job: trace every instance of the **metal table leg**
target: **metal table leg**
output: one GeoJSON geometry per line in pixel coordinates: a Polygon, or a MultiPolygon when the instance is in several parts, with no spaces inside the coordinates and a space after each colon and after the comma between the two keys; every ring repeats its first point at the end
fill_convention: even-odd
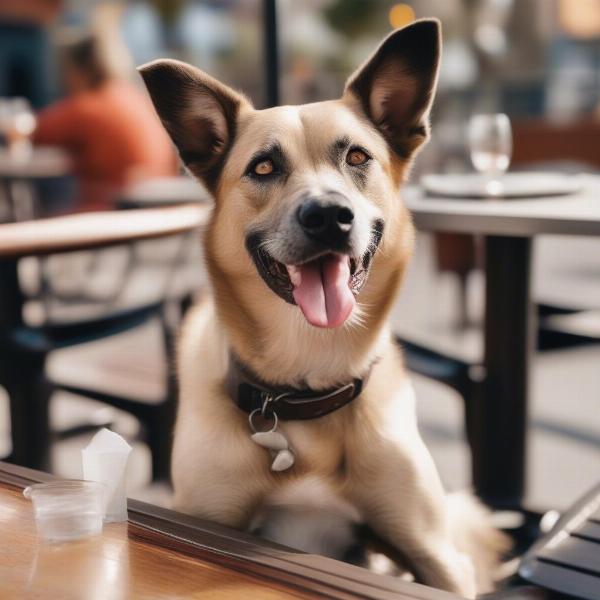
{"type": "Polygon", "coordinates": [[[5,205],[5,218],[0,222],[13,222],[16,220],[15,207],[14,198],[13,200],[11,185],[10,181],[4,178],[0,179],[0,193],[1,199],[5,205]]]}
{"type": "Polygon", "coordinates": [[[480,397],[473,407],[472,440],[472,472],[476,492],[494,508],[518,508],[521,504],[525,488],[526,435],[529,363],[533,347],[533,313],[530,298],[530,279],[532,242],[531,238],[490,236],[485,239],[486,271],[485,354],[484,362],[485,374],[480,397]]]}
{"type": "Polygon", "coordinates": [[[263,0],[263,6],[264,48],[266,95],[265,99],[266,107],[278,106],[280,101],[279,94],[279,59],[278,40],[277,11],[276,0],[263,0]]]}
{"type": "Polygon", "coordinates": [[[27,350],[20,349],[13,339],[14,335],[23,324],[22,316],[23,298],[18,279],[18,259],[0,260],[0,385],[6,389],[10,399],[11,433],[13,446],[10,461],[28,467],[47,470],[49,463],[49,453],[50,435],[48,410],[50,391],[44,372],[46,353],[45,349],[27,350]]]}

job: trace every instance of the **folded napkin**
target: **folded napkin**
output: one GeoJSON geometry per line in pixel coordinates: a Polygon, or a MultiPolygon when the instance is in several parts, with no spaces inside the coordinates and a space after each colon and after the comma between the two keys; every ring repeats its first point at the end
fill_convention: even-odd
{"type": "Polygon", "coordinates": [[[118,522],[127,520],[126,478],[128,458],[132,447],[119,435],[103,427],[92,439],[88,446],[82,450],[83,478],[87,480],[102,482],[106,487],[105,494],[105,522],[118,522]]]}

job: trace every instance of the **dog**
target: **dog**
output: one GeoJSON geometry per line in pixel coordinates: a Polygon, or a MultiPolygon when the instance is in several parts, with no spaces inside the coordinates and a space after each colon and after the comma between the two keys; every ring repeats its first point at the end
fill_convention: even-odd
{"type": "Polygon", "coordinates": [[[186,63],[161,59],[139,68],[152,101],[186,168],[212,192],[216,201],[204,237],[204,252],[213,292],[190,311],[183,323],[178,359],[180,394],[172,461],[175,508],[236,528],[258,530],[264,536],[287,545],[340,558],[352,545],[355,525],[362,522],[399,553],[417,581],[469,597],[490,588],[505,540],[491,525],[486,510],[467,494],[446,495],[432,459],[417,430],[414,392],[387,322],[414,244],[413,224],[399,192],[418,150],[429,137],[429,116],[437,81],[441,42],[439,21],[423,19],[391,33],[348,80],[340,100],[256,110],[246,97],[186,63]]]}

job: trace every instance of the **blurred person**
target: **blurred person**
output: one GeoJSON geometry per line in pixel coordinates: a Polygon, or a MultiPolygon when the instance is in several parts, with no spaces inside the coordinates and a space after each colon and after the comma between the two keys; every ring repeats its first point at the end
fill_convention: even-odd
{"type": "Polygon", "coordinates": [[[157,118],[149,101],[144,94],[120,76],[114,67],[114,58],[105,53],[99,36],[89,35],[69,44],[63,51],[64,80],[67,92],[66,98],[40,112],[34,139],[36,144],[61,146],[71,155],[79,187],[75,211],[104,210],[112,208],[117,194],[128,183],[145,178],[175,175],[177,170],[176,157],[170,141],[157,118]]]}
{"type": "Polygon", "coordinates": [[[41,108],[51,101],[51,87],[49,79],[51,49],[47,29],[56,19],[62,4],[61,0],[0,0],[0,97],[25,97],[36,108],[41,108]]]}

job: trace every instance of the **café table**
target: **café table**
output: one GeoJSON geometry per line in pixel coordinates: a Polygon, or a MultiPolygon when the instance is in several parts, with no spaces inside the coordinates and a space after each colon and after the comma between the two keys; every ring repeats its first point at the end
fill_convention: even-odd
{"type": "Polygon", "coordinates": [[[574,194],[526,199],[467,199],[444,197],[429,197],[420,186],[407,186],[401,194],[411,212],[417,229],[428,232],[445,232],[481,235],[484,242],[486,283],[484,329],[484,356],[481,364],[482,394],[473,411],[471,438],[473,483],[478,494],[494,507],[520,508],[525,494],[526,475],[525,468],[528,416],[529,374],[534,338],[534,316],[530,294],[532,251],[534,238],[541,235],[600,236],[600,176],[582,176],[582,188],[574,194]]]}
{"type": "Polygon", "coordinates": [[[48,474],[0,462],[0,598],[155,598],[195,598],[276,600],[329,598],[343,600],[361,599],[380,600],[459,600],[459,596],[388,576],[378,575],[367,570],[331,559],[294,550],[206,521],[132,499],[128,499],[128,522],[106,524],[101,534],[88,539],[58,544],[43,543],[37,538],[32,506],[21,494],[26,486],[53,479],[48,474]]]}
{"type": "Polygon", "coordinates": [[[70,174],[72,165],[68,154],[60,148],[51,146],[32,147],[31,152],[25,156],[16,156],[5,148],[0,150],[0,183],[2,187],[2,191],[7,201],[10,215],[8,220],[12,221],[19,220],[24,213],[25,218],[32,216],[34,209],[34,197],[31,185],[35,180],[62,177],[70,174]],[[29,204],[26,208],[22,211],[22,204],[29,204]]]}
{"type": "MultiPolygon", "coordinates": [[[[47,328],[36,329],[26,323],[23,315],[26,299],[19,281],[18,263],[23,257],[52,255],[67,252],[102,248],[144,240],[157,239],[189,233],[201,227],[206,221],[210,210],[208,206],[187,205],[164,208],[90,213],[5,224],[0,224],[0,385],[7,390],[10,401],[12,448],[11,461],[40,468],[47,464],[50,433],[48,423],[48,402],[39,400],[49,393],[44,377],[47,328]],[[19,353],[25,343],[36,352],[19,353]]],[[[131,310],[112,321],[94,326],[112,329],[125,326],[140,310],[131,310]]],[[[68,330],[78,329],[68,335],[83,340],[92,335],[93,322],[84,327],[75,322],[68,330]]]]}
{"type": "Polygon", "coordinates": [[[180,175],[181,176],[150,178],[130,183],[121,191],[116,199],[116,206],[120,209],[126,209],[149,208],[184,204],[211,203],[212,199],[210,194],[200,182],[190,176],[180,175]]]}

